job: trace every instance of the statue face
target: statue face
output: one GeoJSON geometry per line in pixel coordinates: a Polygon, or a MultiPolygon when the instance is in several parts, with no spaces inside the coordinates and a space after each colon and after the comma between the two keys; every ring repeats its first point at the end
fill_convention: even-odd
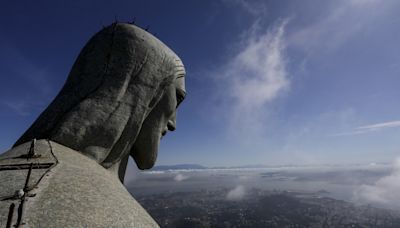
{"type": "Polygon", "coordinates": [[[185,97],[185,86],[184,75],[182,72],[173,83],[165,89],[163,94],[159,101],[146,118],[143,123],[140,131],[137,137],[130,154],[134,159],[139,169],[147,169],[152,168],[156,160],[160,140],[168,131],[174,131],[176,128],[176,112],[179,105],[185,97]]]}

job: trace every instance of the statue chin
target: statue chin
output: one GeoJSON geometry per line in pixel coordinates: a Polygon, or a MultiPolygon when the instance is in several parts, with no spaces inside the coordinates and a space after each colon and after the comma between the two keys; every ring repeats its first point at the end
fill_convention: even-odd
{"type": "Polygon", "coordinates": [[[142,130],[138,136],[133,146],[130,154],[134,159],[138,168],[142,170],[149,169],[153,167],[155,163],[157,158],[158,150],[160,139],[160,134],[157,132],[151,132],[147,129],[142,129],[142,130]]]}

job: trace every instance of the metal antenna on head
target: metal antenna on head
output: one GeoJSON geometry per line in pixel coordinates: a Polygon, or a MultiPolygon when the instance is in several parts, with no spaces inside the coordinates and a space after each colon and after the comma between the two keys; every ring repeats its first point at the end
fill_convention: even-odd
{"type": "Polygon", "coordinates": [[[131,24],[135,24],[136,18],[137,17],[133,17],[133,21],[132,19],[131,24]]]}
{"type": "Polygon", "coordinates": [[[100,23],[103,30],[106,26],[104,24],[102,20],[100,20],[100,23]]]}

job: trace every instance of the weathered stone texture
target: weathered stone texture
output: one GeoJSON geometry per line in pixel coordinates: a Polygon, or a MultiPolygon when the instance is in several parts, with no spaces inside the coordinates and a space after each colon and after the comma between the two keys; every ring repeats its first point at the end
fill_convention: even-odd
{"type": "MultiPolygon", "coordinates": [[[[41,180],[37,187],[28,193],[37,195],[26,198],[23,222],[31,227],[159,227],[143,208],[139,205],[116,177],[93,160],[76,151],[51,141],[40,140],[36,143],[42,148],[36,151],[43,157],[32,160],[11,158],[9,154],[23,154],[29,151],[30,142],[23,144],[1,155],[0,158],[3,163],[11,159],[22,164],[32,162],[36,163],[47,162],[52,156],[49,151],[51,146],[54,155],[58,162],[41,180]]],[[[23,188],[28,170],[0,171],[1,190],[0,197],[7,196],[19,189],[23,188]]],[[[9,205],[13,202],[17,205],[14,214],[14,223],[17,217],[17,208],[20,204],[19,200],[2,200],[0,204],[0,223],[4,228],[7,218],[9,205]]],[[[36,169],[32,174],[29,186],[34,185],[42,175],[46,173],[47,169],[36,169]]]]}

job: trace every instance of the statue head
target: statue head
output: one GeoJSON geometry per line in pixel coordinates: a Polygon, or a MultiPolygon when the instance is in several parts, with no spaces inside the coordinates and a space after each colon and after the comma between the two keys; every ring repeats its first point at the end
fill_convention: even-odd
{"type": "Polygon", "coordinates": [[[140,169],[151,168],[155,163],[160,139],[169,130],[173,131],[176,127],[176,109],[185,96],[185,69],[179,57],[170,49],[154,36],[140,28],[130,24],[120,23],[114,23],[94,35],[84,47],[74,64],[65,84],[57,96],[26,132],[21,137],[14,146],[24,143],[34,138],[39,139],[49,139],[81,152],[95,160],[106,168],[110,167],[131,155],[140,169]]]}

